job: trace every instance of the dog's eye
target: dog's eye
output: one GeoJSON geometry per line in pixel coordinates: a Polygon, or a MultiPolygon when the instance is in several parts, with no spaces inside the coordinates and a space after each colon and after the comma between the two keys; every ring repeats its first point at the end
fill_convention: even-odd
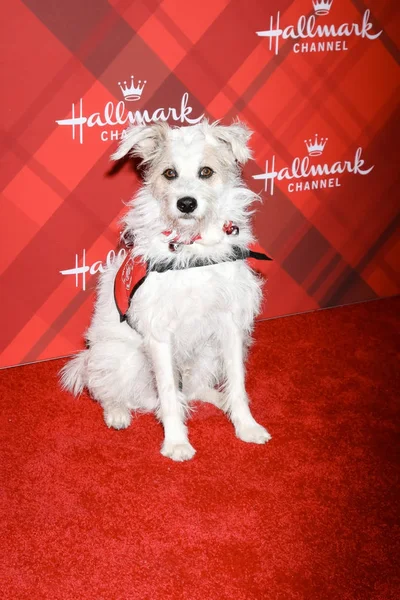
{"type": "Polygon", "coordinates": [[[213,175],[214,171],[209,167],[205,166],[199,172],[199,177],[205,179],[209,178],[213,175]]]}
{"type": "Polygon", "coordinates": [[[163,173],[163,175],[166,179],[171,180],[175,179],[178,176],[176,171],[174,170],[176,169],[168,168],[170,169],[166,169],[163,173]]]}

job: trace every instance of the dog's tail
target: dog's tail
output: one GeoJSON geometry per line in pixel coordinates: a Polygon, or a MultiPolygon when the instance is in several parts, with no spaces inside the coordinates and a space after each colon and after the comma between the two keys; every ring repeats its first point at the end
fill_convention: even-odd
{"type": "Polygon", "coordinates": [[[83,390],[86,385],[86,377],[85,379],[86,366],[89,350],[83,350],[71,359],[60,371],[60,381],[61,387],[76,396],[82,393],[83,390]]]}

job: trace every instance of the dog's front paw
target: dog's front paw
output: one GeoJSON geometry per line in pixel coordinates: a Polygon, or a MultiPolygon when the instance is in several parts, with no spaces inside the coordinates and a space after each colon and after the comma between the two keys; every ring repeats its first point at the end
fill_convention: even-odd
{"type": "Polygon", "coordinates": [[[180,461],[190,460],[194,455],[196,451],[195,450],[188,441],[181,443],[176,443],[165,441],[164,442],[161,450],[161,454],[166,457],[170,458],[175,461],[180,461]]]}
{"type": "Polygon", "coordinates": [[[114,408],[104,410],[104,418],[105,422],[109,428],[120,429],[125,429],[130,425],[131,421],[131,413],[129,409],[125,407],[112,407],[114,408]]]}
{"type": "Polygon", "coordinates": [[[238,438],[245,442],[251,443],[262,444],[268,442],[271,438],[271,436],[267,430],[263,427],[257,423],[243,426],[238,426],[236,429],[236,434],[238,438]]]}

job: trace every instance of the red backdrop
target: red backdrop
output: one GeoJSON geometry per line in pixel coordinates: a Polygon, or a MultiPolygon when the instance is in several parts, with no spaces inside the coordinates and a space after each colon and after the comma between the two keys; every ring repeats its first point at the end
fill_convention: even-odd
{"type": "Polygon", "coordinates": [[[237,115],[256,132],[252,139],[255,161],[245,167],[245,178],[253,190],[262,192],[263,204],[256,217],[257,236],[275,260],[271,265],[264,316],[269,317],[376,298],[399,293],[399,238],[395,228],[398,215],[399,115],[399,50],[400,12],[398,0],[204,0],[190,3],[185,0],[72,0],[56,3],[46,0],[4,3],[1,34],[3,83],[0,99],[2,120],[0,238],[1,250],[0,365],[6,366],[69,354],[81,347],[82,334],[90,318],[96,274],[117,243],[117,219],[139,183],[129,165],[112,175],[108,158],[129,118],[152,121],[166,117],[171,124],[186,124],[204,115],[228,123],[237,115]]]}

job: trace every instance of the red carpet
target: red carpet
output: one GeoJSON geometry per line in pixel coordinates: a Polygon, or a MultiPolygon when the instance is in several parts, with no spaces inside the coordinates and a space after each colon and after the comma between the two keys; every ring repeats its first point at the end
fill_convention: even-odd
{"type": "Polygon", "coordinates": [[[0,588],[2,598],[38,600],[292,600],[397,600],[400,596],[396,541],[399,505],[398,472],[398,343],[400,297],[353,306],[258,323],[248,371],[248,388],[253,401],[253,415],[271,431],[273,440],[262,448],[237,441],[226,418],[214,407],[201,404],[190,422],[190,438],[197,451],[194,460],[177,465],[158,454],[162,439],[162,429],[152,416],[139,416],[128,430],[119,432],[106,429],[99,406],[85,396],[78,401],[58,389],[56,377],[63,360],[11,369],[0,373],[2,412],[3,455],[0,588]]]}

